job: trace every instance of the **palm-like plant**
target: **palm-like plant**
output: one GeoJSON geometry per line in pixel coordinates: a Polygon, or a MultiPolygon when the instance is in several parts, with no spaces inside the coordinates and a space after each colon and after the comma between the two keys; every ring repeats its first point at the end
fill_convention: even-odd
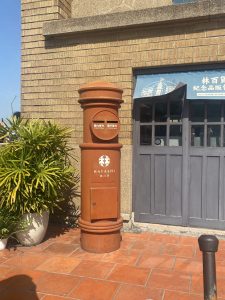
{"type": "Polygon", "coordinates": [[[1,207],[0,214],[0,240],[9,238],[11,236],[16,233],[25,229],[27,224],[26,224],[22,221],[21,220],[21,216],[18,215],[12,212],[10,212],[6,209],[4,208],[3,210],[1,207]]]}
{"type": "Polygon", "coordinates": [[[53,211],[63,199],[64,193],[73,187],[75,182],[74,177],[75,171],[71,163],[71,149],[68,144],[68,139],[70,136],[70,130],[61,127],[53,123],[40,120],[25,120],[14,118],[5,122],[5,126],[0,128],[0,137],[7,141],[0,148],[0,209],[5,207],[10,211],[20,214],[35,212],[41,213],[46,210],[53,211]]]}

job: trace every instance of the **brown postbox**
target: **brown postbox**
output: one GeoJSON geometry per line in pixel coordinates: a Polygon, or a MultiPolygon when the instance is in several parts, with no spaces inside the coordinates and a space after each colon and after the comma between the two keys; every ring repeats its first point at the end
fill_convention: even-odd
{"type": "Polygon", "coordinates": [[[120,125],[118,114],[118,110],[122,102],[122,90],[112,84],[103,82],[94,82],[84,86],[79,89],[80,98],[79,102],[83,110],[84,131],[83,142],[80,146],[81,150],[81,216],[79,220],[79,224],[81,231],[81,245],[83,249],[92,252],[101,253],[114,251],[120,247],[121,237],[120,230],[122,226],[122,219],[120,215],[120,150],[122,145],[118,143],[118,136],[120,125]]]}

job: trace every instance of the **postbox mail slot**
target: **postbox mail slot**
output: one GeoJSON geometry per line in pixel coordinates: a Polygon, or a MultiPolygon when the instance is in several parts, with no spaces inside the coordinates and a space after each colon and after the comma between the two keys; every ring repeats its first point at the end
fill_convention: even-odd
{"type": "Polygon", "coordinates": [[[91,188],[91,195],[90,199],[91,203],[91,220],[112,219],[114,219],[118,217],[118,189],[115,187],[109,187],[107,188],[91,188]]]}
{"type": "Polygon", "coordinates": [[[93,121],[94,127],[94,128],[98,125],[104,126],[103,127],[104,129],[105,125],[104,123],[106,122],[103,120],[95,120],[93,121]]]}
{"type": "Polygon", "coordinates": [[[118,121],[107,121],[107,129],[116,129],[117,131],[118,127],[118,121]]]}

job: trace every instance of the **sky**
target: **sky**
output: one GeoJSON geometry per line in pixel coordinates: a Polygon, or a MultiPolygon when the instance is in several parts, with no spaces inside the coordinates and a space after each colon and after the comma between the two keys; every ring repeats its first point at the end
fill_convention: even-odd
{"type": "Polygon", "coordinates": [[[21,39],[20,10],[20,0],[1,0],[0,19],[0,120],[3,118],[7,118],[11,116],[13,112],[20,111],[20,46],[21,39]]]}

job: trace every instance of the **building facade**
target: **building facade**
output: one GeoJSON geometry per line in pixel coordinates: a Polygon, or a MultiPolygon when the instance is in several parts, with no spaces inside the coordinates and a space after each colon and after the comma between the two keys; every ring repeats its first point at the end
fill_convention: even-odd
{"type": "Polygon", "coordinates": [[[121,183],[122,213],[125,219],[130,219],[133,214],[135,220],[140,222],[218,228],[223,229],[225,225],[225,110],[224,102],[225,92],[225,2],[220,0],[151,0],[94,0],[22,0],[22,113],[25,118],[36,118],[51,119],[74,129],[72,141],[79,158],[79,145],[82,141],[82,111],[78,102],[78,90],[81,85],[89,82],[102,80],[114,83],[124,90],[123,103],[120,112],[121,131],[119,140],[123,145],[121,161],[122,166],[121,183]]]}

